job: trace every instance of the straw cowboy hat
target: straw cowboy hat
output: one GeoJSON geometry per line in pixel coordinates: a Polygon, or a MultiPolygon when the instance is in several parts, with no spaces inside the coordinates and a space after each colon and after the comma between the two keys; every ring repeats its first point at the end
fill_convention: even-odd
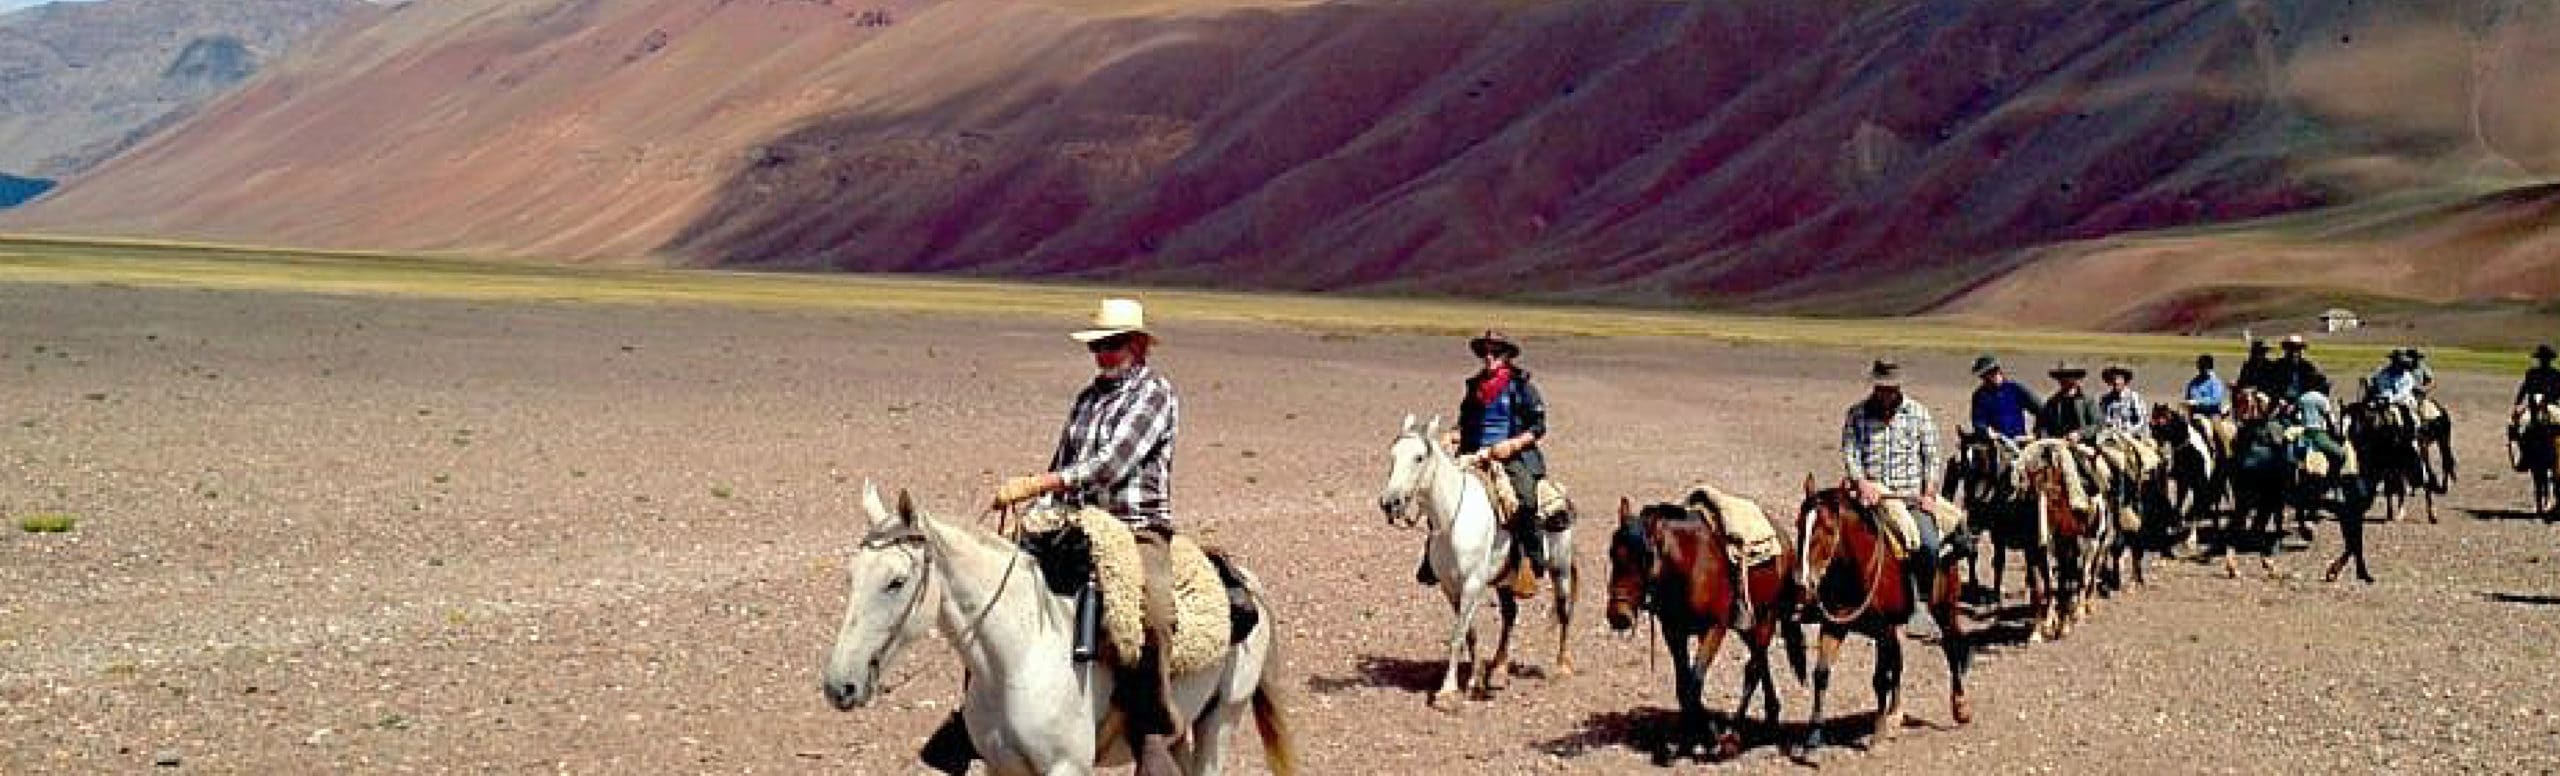
{"type": "Polygon", "coordinates": [[[1882,387],[1899,387],[1902,382],[1902,367],[1896,362],[1886,358],[1873,361],[1868,371],[1869,380],[1872,385],[1882,387]]]}
{"type": "Polygon", "coordinates": [[[2286,336],[2281,343],[2281,347],[2286,350],[2299,350],[2307,348],[2307,339],[2302,335],[2298,333],[2286,336]]]}
{"type": "Polygon", "coordinates": [[[2049,376],[2058,379],[2076,379],[2085,378],[2088,373],[2084,367],[2066,360],[2057,363],[2055,367],[2048,372],[2049,376]]]}
{"type": "Polygon", "coordinates": [[[1109,298],[1101,301],[1091,323],[1091,328],[1070,333],[1070,337],[1079,342],[1089,343],[1125,334],[1140,334],[1155,340],[1154,335],[1147,330],[1143,305],[1139,301],[1131,299],[1109,298]]]}
{"type": "Polygon", "coordinates": [[[1516,358],[1521,352],[1519,346],[1500,331],[1488,328],[1483,333],[1469,341],[1469,351],[1479,357],[1499,353],[1507,358],[1516,358]]]}

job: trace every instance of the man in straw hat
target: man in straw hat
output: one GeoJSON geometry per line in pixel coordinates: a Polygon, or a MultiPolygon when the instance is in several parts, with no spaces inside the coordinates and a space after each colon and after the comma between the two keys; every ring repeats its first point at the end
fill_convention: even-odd
{"type": "Polygon", "coordinates": [[[1075,399],[1047,471],[1007,479],[993,499],[999,509],[1055,493],[1067,508],[1099,508],[1131,525],[1144,568],[1146,644],[1134,661],[1124,659],[1116,678],[1114,702],[1127,714],[1129,744],[1141,776],[1172,776],[1181,773],[1171,751],[1179,729],[1165,695],[1171,686],[1162,654],[1174,609],[1169,542],[1172,536],[1171,477],[1179,419],[1179,403],[1171,383],[1149,366],[1148,357],[1157,339],[1148,331],[1141,302],[1127,299],[1104,299],[1089,328],[1069,335],[1088,349],[1098,373],[1075,399]]]}
{"type": "MultiPolygon", "coordinates": [[[[1546,574],[1547,563],[1539,517],[1538,483],[1547,475],[1546,463],[1538,444],[1547,436],[1547,408],[1528,371],[1516,363],[1521,347],[1501,332],[1489,329],[1469,341],[1469,351],[1482,363],[1479,371],[1467,379],[1454,432],[1459,455],[1478,454],[1497,464],[1518,498],[1518,510],[1504,517],[1520,554],[1529,565],[1534,578],[1546,574]]],[[[1426,556],[1416,580],[1425,585],[1439,584],[1426,556]]]]}
{"type": "Polygon", "coordinates": [[[2099,414],[2105,428],[2142,438],[2149,438],[2148,406],[2141,395],[2131,385],[2135,373],[2129,366],[2119,363],[2111,363],[2101,371],[2101,378],[2109,390],[2097,400],[2099,414]]]}
{"type": "MultiPolygon", "coordinates": [[[[1869,368],[1870,395],[1846,410],[1840,447],[1847,478],[1852,482],[1860,502],[1895,524],[1898,534],[1916,537],[1918,546],[1903,565],[1914,605],[1912,625],[1925,628],[1929,581],[1935,577],[1941,543],[1935,519],[1914,519],[1910,509],[1935,510],[1931,495],[1937,490],[1932,478],[1939,456],[1938,430],[1929,409],[1902,393],[1902,368],[1892,360],[1876,360],[1869,368]]],[[[1953,546],[1964,547],[1970,542],[1959,539],[1953,546]]]]}
{"type": "Polygon", "coordinates": [[[2316,386],[2322,387],[2324,395],[2331,380],[2306,354],[2309,347],[2306,337],[2298,333],[2289,335],[2282,342],[2283,357],[2275,362],[2274,371],[2275,396],[2288,402],[2298,401],[2300,395],[2316,386]]]}

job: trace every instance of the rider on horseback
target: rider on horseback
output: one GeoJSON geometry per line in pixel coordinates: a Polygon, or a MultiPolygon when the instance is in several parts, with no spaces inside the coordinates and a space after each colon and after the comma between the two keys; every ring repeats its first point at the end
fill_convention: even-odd
{"type": "Polygon", "coordinates": [[[2554,357],[2560,355],[2550,344],[2542,344],[2532,353],[2537,365],[2528,369],[2515,394],[2512,418],[2521,419],[2532,397],[2539,396],[2545,401],[2560,400],[2560,369],[2553,366],[2554,357]]]}
{"type": "Polygon", "coordinates": [[[2087,374],[2086,369],[2064,361],[2048,373],[2057,382],[2058,388],[2046,401],[2037,418],[2037,434],[2043,438],[2065,438],[2080,442],[2084,435],[2093,434],[2101,422],[2096,403],[2082,389],[2081,385],[2087,374]]]}
{"type": "Polygon", "coordinates": [[[2386,365],[2378,370],[2368,380],[2373,396],[2388,403],[2393,413],[2408,427],[2415,428],[2418,424],[2417,406],[2421,380],[2413,349],[2393,349],[2386,365]]]}
{"type": "MultiPolygon", "coordinates": [[[[1171,752],[1180,729],[1166,695],[1172,686],[1163,652],[1169,640],[1173,603],[1170,551],[1173,523],[1170,507],[1171,471],[1179,422],[1179,403],[1170,383],[1147,364],[1155,338],[1146,328],[1142,306],[1135,300],[1105,299],[1090,328],[1069,335],[1087,346],[1097,370],[1096,378],[1077,396],[1046,473],[1009,478],[998,488],[993,505],[1002,509],[1055,493],[1067,507],[1100,508],[1132,526],[1144,572],[1146,641],[1140,655],[1124,657],[1115,678],[1115,704],[1128,716],[1127,739],[1140,776],[1175,776],[1181,772],[1171,752]]],[[[928,743],[922,759],[945,773],[962,773],[975,755],[956,712],[928,743]]]]}
{"type": "Polygon", "coordinates": [[[2110,390],[2098,400],[2099,413],[2105,428],[2140,438],[2149,438],[2148,407],[2141,395],[2130,386],[2135,373],[2124,364],[2110,364],[2101,371],[2101,377],[2110,390]]]}
{"type": "Polygon", "coordinates": [[[2280,395],[2282,390],[2281,382],[2277,378],[2277,363],[2269,357],[2270,347],[2265,339],[2255,339],[2250,342],[2248,357],[2242,367],[2236,382],[2238,388],[2246,390],[2256,390],[2272,397],[2280,395]]]}
{"type": "MultiPolygon", "coordinates": [[[[1489,330],[1469,342],[1469,349],[1482,363],[1482,369],[1467,380],[1454,433],[1460,455],[1479,454],[1497,464],[1518,497],[1516,513],[1504,517],[1518,551],[1536,576],[1545,576],[1548,566],[1539,519],[1538,483],[1547,473],[1543,455],[1536,445],[1547,435],[1546,406],[1528,371],[1513,363],[1522,350],[1499,331],[1489,330]]],[[[1426,556],[1415,577],[1426,586],[1439,584],[1426,556]]]]}
{"type": "Polygon", "coordinates": [[[2301,334],[2291,334],[2282,341],[2283,358],[2275,362],[2273,372],[2274,396],[2290,402],[2298,402],[2301,395],[2317,386],[2325,393],[2330,382],[2325,373],[2307,357],[2308,342],[2301,334]]]}
{"type": "Polygon", "coordinates": [[[1996,433],[2011,440],[2028,436],[2029,420],[2040,401],[2030,389],[2007,378],[2003,368],[1994,357],[1987,354],[1977,357],[1970,370],[1981,381],[1971,395],[1971,420],[1977,430],[1996,433]]]}
{"type": "Polygon", "coordinates": [[[2197,375],[2188,382],[2185,391],[2185,401],[2189,414],[2201,417],[2219,417],[2225,414],[2229,401],[2229,391],[2215,372],[2215,358],[2210,354],[2200,354],[2195,361],[2197,375]]]}
{"type": "MultiPolygon", "coordinates": [[[[1938,432],[1928,408],[1902,394],[1900,366],[1892,361],[1878,360],[1870,368],[1871,395],[1847,410],[1842,432],[1841,448],[1846,475],[1854,484],[1860,503],[1918,540],[1904,566],[1913,599],[1913,624],[1925,622],[1928,581],[1935,578],[1941,544],[1933,502],[1928,496],[1937,490],[1929,478],[1938,454],[1938,432]],[[1915,507],[1927,514],[1918,519],[1910,512],[1915,507]]],[[[1959,538],[1945,545],[1959,548],[1969,546],[1969,540],[1959,538]]]]}

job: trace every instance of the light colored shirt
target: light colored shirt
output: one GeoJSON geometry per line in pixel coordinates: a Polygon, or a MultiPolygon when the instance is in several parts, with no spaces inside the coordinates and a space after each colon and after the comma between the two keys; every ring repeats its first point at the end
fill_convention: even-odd
{"type": "Polygon", "coordinates": [[[1141,366],[1121,378],[1096,378],[1078,397],[1060,437],[1051,465],[1067,487],[1062,496],[1069,507],[1097,507],[1133,525],[1170,528],[1173,520],[1170,508],[1171,468],[1179,421],[1179,405],[1171,385],[1149,367],[1141,366]]]}
{"type": "Polygon", "coordinates": [[[2395,365],[2385,367],[2374,374],[2371,378],[2376,394],[2388,401],[2405,405],[2414,405],[2416,401],[2416,391],[2420,384],[2420,375],[2416,370],[2402,368],[2395,365]]]}
{"type": "Polygon", "coordinates": [[[2204,415],[2221,415],[2229,405],[2228,389],[2212,371],[2206,371],[2191,379],[2185,390],[2185,397],[2191,412],[2204,415]]]}
{"type": "Polygon", "coordinates": [[[2307,391],[2296,399],[2299,421],[2306,430],[2326,432],[2331,430],[2330,422],[2334,415],[2334,409],[2330,400],[2325,394],[2315,391],[2307,391]]]}
{"type": "Polygon", "coordinates": [[[2149,437],[2147,410],[2147,405],[2138,392],[2128,387],[2120,391],[2111,391],[2099,399],[2100,415],[2105,426],[2118,432],[2145,438],[2149,437]]]}
{"type": "Polygon", "coordinates": [[[1931,469],[1938,460],[1938,432],[1930,411],[1918,402],[1905,398],[1890,416],[1879,420],[1868,415],[1865,400],[1853,405],[1847,411],[1842,432],[1841,447],[1846,475],[1853,479],[1874,481],[1891,495],[1922,496],[1931,469]]]}

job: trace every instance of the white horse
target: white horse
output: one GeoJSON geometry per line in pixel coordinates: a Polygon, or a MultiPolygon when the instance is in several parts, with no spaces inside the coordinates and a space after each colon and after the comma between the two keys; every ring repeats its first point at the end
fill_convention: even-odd
{"type": "MultiPolygon", "coordinates": [[[[1490,590],[1496,594],[1501,615],[1500,634],[1493,661],[1480,667],[1473,675],[1479,692],[1493,691],[1495,666],[1505,673],[1517,672],[1510,653],[1519,607],[1510,586],[1495,584],[1511,553],[1512,542],[1483,483],[1442,446],[1430,441],[1439,431],[1440,418],[1419,426],[1409,414],[1390,449],[1391,467],[1379,503],[1391,524],[1411,526],[1417,506],[1429,523],[1427,559],[1456,615],[1448,639],[1448,662],[1441,686],[1428,697],[1429,704],[1438,709],[1457,692],[1461,649],[1469,666],[1475,666],[1478,651],[1471,618],[1490,590]]],[[[1558,627],[1555,675],[1570,676],[1574,670],[1568,640],[1576,584],[1571,525],[1564,530],[1545,532],[1554,589],[1554,609],[1558,627]]]]}
{"type": "MultiPolygon", "coordinates": [[[[850,600],[824,672],[824,693],[839,711],[864,706],[885,692],[882,682],[904,646],[918,639],[929,621],[959,654],[969,677],[960,711],[971,739],[993,773],[1047,776],[1092,773],[1096,767],[1128,763],[1131,757],[1124,737],[1104,733],[1125,729],[1112,702],[1113,672],[1103,665],[1072,660],[1074,601],[1051,593],[1035,560],[1010,541],[972,526],[942,521],[920,513],[902,491],[894,514],[882,506],[877,491],[866,481],[862,502],[870,525],[849,560],[850,600]]],[[[1191,735],[1174,752],[1187,774],[1219,774],[1228,741],[1248,705],[1259,730],[1267,763],[1275,773],[1292,773],[1294,757],[1278,699],[1273,619],[1265,597],[1248,574],[1247,584],[1264,613],[1261,624],[1216,667],[1176,677],[1172,693],[1178,709],[1189,715],[1191,735]]]]}

